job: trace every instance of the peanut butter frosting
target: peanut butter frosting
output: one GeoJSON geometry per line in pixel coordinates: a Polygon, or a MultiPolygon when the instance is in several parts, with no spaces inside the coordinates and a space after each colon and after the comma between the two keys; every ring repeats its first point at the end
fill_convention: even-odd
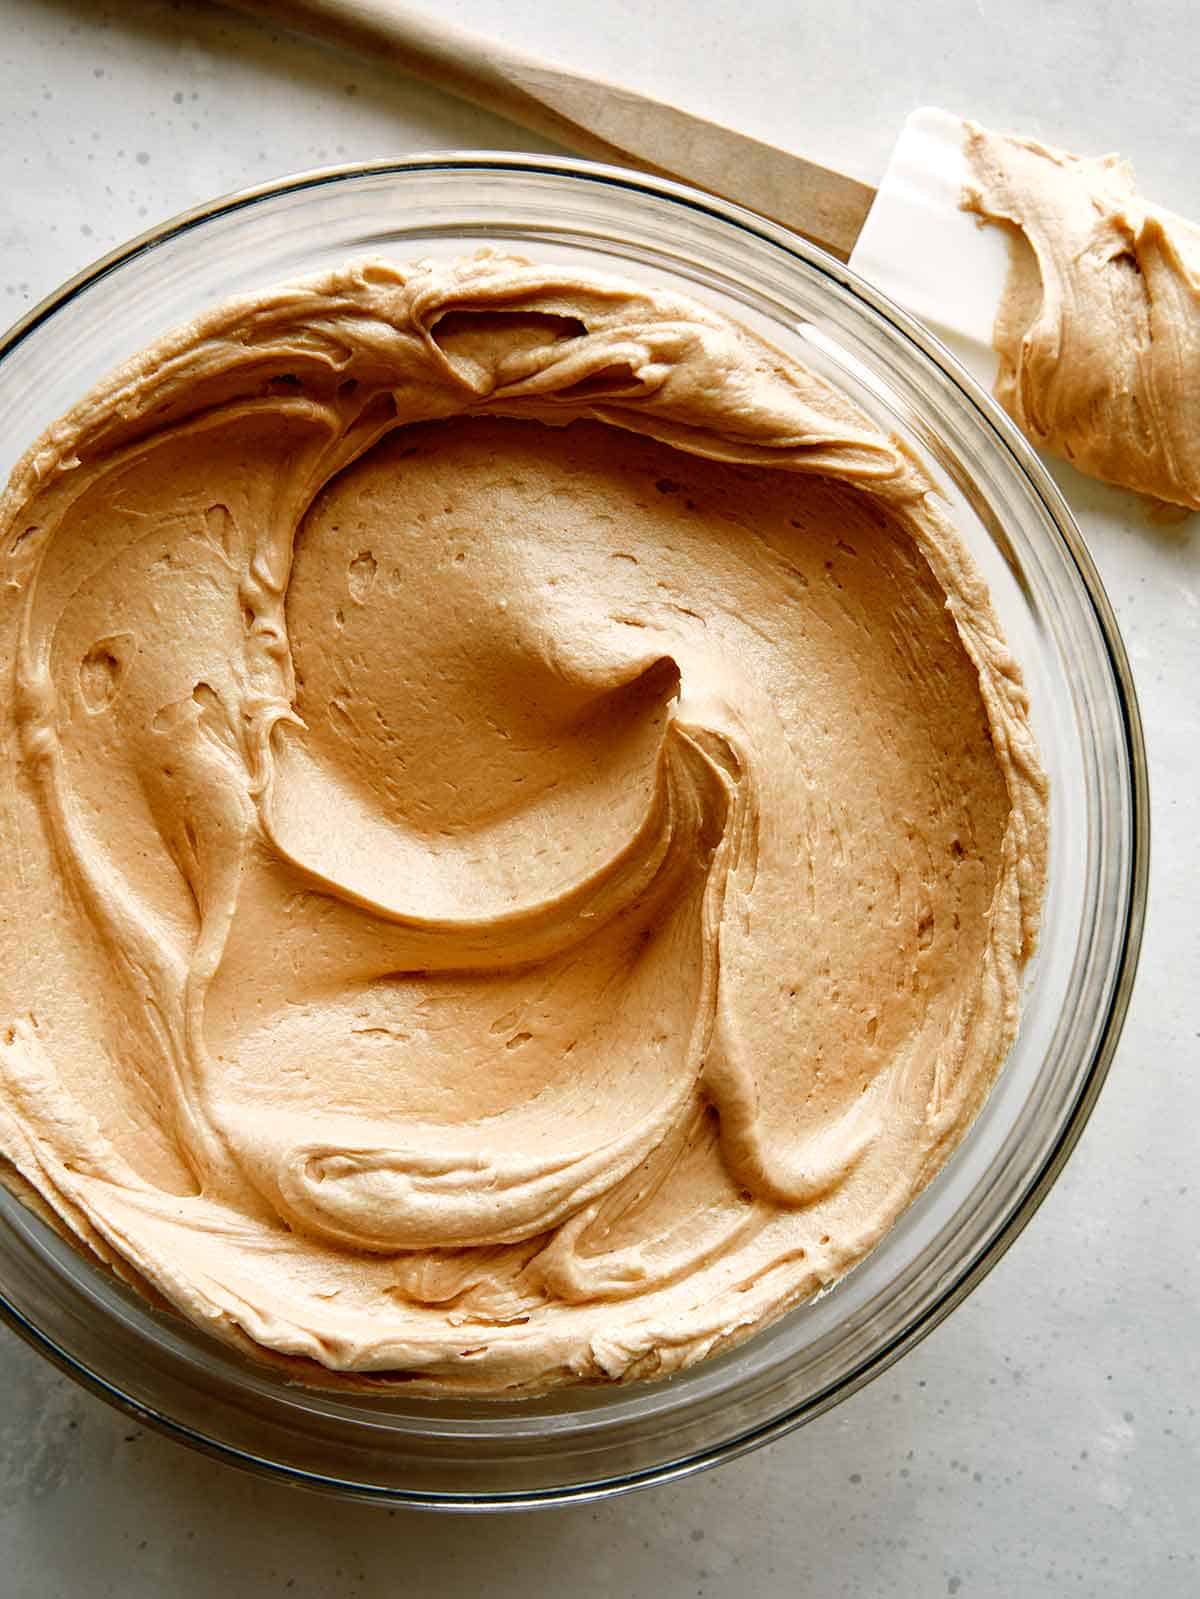
{"type": "Polygon", "coordinates": [[[1022,968],[1035,942],[1045,862],[1046,795],[1021,680],[976,567],[919,465],[827,383],[703,306],[654,287],[489,254],[403,270],[376,262],[224,305],[126,365],[45,435],[18,466],[0,508],[4,560],[0,1150],[9,1182],[84,1249],[203,1329],[309,1379],[495,1396],[675,1372],[777,1317],[859,1263],[944,1162],[975,1116],[1015,1035],[1022,968]]]}
{"type": "Polygon", "coordinates": [[[995,396],[1034,444],[1071,462],[1084,473],[1173,504],[1200,510],[1200,229],[1139,196],[1132,167],[1116,155],[1086,159],[1029,140],[999,135],[969,123],[965,148],[973,180],[963,196],[964,208],[1007,230],[1012,244],[1009,275],[992,336],[1000,361],[995,396]]]}

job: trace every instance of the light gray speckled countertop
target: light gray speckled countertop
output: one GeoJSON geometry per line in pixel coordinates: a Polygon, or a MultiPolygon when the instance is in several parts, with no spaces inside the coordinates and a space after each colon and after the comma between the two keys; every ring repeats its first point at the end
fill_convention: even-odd
{"type": "MultiPolygon", "coordinates": [[[[1099,488],[1076,499],[1128,645],[1141,697],[1151,763],[1155,860],[1143,966],[1121,1049],[1093,1120],[1062,1180],[1009,1256],[951,1319],[899,1365],[826,1417],[764,1451],[696,1479],[603,1505],[531,1517],[445,1518],[338,1504],[244,1477],[127,1422],[0,1330],[0,1588],[4,1599],[390,1595],[398,1593],[607,1596],[947,1594],[976,1599],[1051,1594],[1186,1596],[1200,1591],[1200,1263],[1196,1158],[1200,1105],[1200,857],[1196,821],[1200,750],[1200,518],[1156,533],[1112,518],[1120,499],[1099,488]]],[[[1144,190],[1184,214],[1200,217],[1200,101],[1194,79],[1200,17],[1190,0],[931,0],[812,4],[812,0],[621,0],[550,7],[533,0],[449,0],[447,14],[518,44],[642,88],[875,181],[907,111],[932,102],[1085,151],[1117,148],[1135,160],[1144,190]]],[[[8,322],[89,260],[155,221],[224,191],[314,165],[438,147],[544,148],[515,129],[425,89],[286,39],[207,3],[0,0],[0,322],[8,322]]]]}

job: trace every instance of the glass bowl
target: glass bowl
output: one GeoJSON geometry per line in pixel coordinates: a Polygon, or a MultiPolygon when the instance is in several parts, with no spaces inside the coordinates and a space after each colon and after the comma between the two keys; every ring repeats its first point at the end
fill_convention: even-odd
{"type": "Polygon", "coordinates": [[[144,1303],[0,1188],[0,1312],[19,1333],[95,1392],[178,1438],[246,1468],[361,1498],[469,1510],[600,1497],[726,1460],[822,1413],[896,1360],[968,1293],[1020,1232],[1056,1177],[1087,1119],[1111,1059],[1127,1006],[1142,929],[1148,858],[1148,799],[1142,734],[1127,660],[1097,574],[1061,494],[1013,426],[926,331],[836,261],[752,214],[669,183],[582,162],[464,153],[313,172],[232,196],[168,223],[110,255],[58,291],[0,340],[0,480],[37,435],[122,360],[217,301],[373,254],[402,262],[499,246],[553,262],[580,262],[683,291],[719,308],[827,377],[924,460],[982,568],[1031,694],[1033,723],[1052,785],[1051,850],[1041,949],[1026,977],[1022,1031],[983,1111],[951,1161],[870,1256],[835,1287],[732,1349],[668,1380],[607,1389],[569,1389],[540,1400],[478,1402],[350,1394],[295,1385],[144,1303]]]}

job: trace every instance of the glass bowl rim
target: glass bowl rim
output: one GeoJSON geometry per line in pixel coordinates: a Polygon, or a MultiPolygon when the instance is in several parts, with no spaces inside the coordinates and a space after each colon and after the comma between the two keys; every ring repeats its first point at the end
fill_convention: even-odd
{"type": "Polygon", "coordinates": [[[118,246],[75,273],[0,334],[0,365],[27,337],[101,279],[156,248],[210,221],[273,199],[357,179],[423,172],[459,172],[573,179],[673,202],[776,247],[862,301],[946,378],[970,406],[982,430],[1033,488],[1071,559],[1095,617],[1112,675],[1129,769],[1130,851],[1123,887],[1126,903],[1110,997],[1089,1066],[1056,1141],[1026,1181],[1023,1192],[994,1235],[965,1262],[926,1310],[828,1387],[737,1435],[663,1464],[579,1485],[505,1492],[456,1494],[362,1483],[282,1463],[214,1438],[132,1397],[42,1331],[0,1292],[0,1320],[75,1381],[131,1418],[214,1458],[248,1472],[339,1496],[416,1508],[477,1511],[539,1508],[594,1501],[657,1483],[672,1482],[739,1457],[822,1414],[878,1376],[938,1326],[1000,1261],[1039,1208],[1079,1140],[1103,1085],[1124,1026],[1140,954],[1148,896],[1150,828],[1149,785],[1144,735],[1133,677],[1112,607],[1073,514],[1052,476],[1012,421],[929,329],[848,266],[793,232],[743,207],[669,179],[578,158],[466,149],[440,151],[309,169],[227,193],[176,214],[118,246]]]}

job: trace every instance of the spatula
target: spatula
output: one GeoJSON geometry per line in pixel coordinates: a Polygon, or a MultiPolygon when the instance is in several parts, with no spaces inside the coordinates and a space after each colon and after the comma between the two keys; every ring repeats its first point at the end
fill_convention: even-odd
{"type": "Polygon", "coordinates": [[[989,339],[1007,268],[1007,245],[997,230],[980,228],[958,206],[965,173],[961,119],[933,109],[918,110],[907,120],[879,190],[801,157],[635,92],[535,59],[392,0],[226,0],[240,9],[420,78],[586,156],[688,183],[779,222],[844,261],[931,326],[984,384],[996,373],[989,339]]]}

